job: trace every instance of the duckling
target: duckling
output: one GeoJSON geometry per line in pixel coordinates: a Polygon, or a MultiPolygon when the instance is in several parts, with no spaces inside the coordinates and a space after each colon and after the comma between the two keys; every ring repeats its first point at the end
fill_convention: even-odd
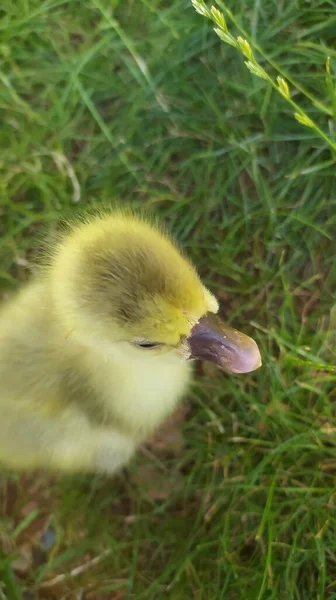
{"type": "Polygon", "coordinates": [[[69,472],[97,472],[112,474],[128,463],[138,446],[165,420],[185,394],[192,377],[192,360],[199,359],[212,361],[229,373],[243,373],[253,371],[262,365],[258,347],[252,339],[226,325],[215,316],[218,310],[218,301],[202,283],[194,267],[160,226],[139,215],[111,210],[74,223],[54,246],[46,264],[31,282],[0,310],[0,464],[13,469],[44,468],[69,472]]]}

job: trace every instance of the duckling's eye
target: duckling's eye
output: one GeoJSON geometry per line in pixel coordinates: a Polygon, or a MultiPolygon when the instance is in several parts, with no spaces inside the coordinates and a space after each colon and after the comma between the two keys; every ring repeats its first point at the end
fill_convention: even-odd
{"type": "Polygon", "coordinates": [[[137,346],[144,349],[152,349],[162,346],[160,345],[162,344],[153,342],[145,341],[137,341],[135,342],[136,346],[137,346]]]}

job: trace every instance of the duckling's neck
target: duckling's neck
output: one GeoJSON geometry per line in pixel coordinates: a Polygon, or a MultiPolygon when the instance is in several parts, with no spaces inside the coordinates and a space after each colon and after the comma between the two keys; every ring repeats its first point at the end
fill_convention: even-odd
{"type": "Polygon", "coordinates": [[[96,392],[95,397],[103,413],[105,422],[115,422],[121,427],[130,432],[140,440],[151,434],[174,409],[185,393],[191,378],[191,364],[183,360],[170,362],[166,355],[156,357],[152,360],[123,360],[112,352],[107,356],[102,353],[89,351],[86,357],[90,364],[90,378],[96,392]]]}
{"type": "Polygon", "coordinates": [[[66,361],[68,361],[72,381],[70,395],[76,394],[76,402],[80,404],[83,396],[83,409],[88,409],[92,416],[99,415],[97,420],[116,424],[141,440],[150,435],[173,410],[186,391],[191,377],[191,365],[186,360],[166,354],[150,358],[145,350],[143,360],[140,353],[130,355],[126,348],[121,353],[116,344],[110,343],[105,329],[96,321],[82,322],[71,297],[61,293],[68,291],[52,286],[51,290],[52,304],[55,308],[55,333],[60,353],[64,347],[63,362],[67,371],[66,361]]]}

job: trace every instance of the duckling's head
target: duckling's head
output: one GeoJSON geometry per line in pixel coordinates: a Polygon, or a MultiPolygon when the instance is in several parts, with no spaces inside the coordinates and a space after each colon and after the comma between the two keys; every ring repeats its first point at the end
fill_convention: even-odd
{"type": "Polygon", "coordinates": [[[125,360],[143,357],[144,353],[150,358],[169,353],[173,359],[183,360],[193,358],[200,358],[213,361],[226,370],[233,372],[249,372],[261,365],[259,350],[253,340],[218,321],[210,323],[209,316],[218,312],[218,301],[202,283],[195,269],[166,234],[155,225],[138,216],[115,213],[97,216],[90,220],[73,226],[57,247],[50,269],[51,284],[56,308],[66,323],[69,333],[81,342],[111,352],[126,353],[125,360]]]}

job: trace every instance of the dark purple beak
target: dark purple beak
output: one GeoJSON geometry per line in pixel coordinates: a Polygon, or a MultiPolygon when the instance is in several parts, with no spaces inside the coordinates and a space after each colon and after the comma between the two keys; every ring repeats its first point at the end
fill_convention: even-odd
{"type": "Polygon", "coordinates": [[[194,326],[187,341],[189,345],[191,353],[190,358],[214,362],[221,368],[226,371],[232,373],[247,373],[258,369],[262,363],[260,353],[257,344],[253,339],[238,331],[232,328],[223,322],[215,315],[207,314],[194,326]]]}

